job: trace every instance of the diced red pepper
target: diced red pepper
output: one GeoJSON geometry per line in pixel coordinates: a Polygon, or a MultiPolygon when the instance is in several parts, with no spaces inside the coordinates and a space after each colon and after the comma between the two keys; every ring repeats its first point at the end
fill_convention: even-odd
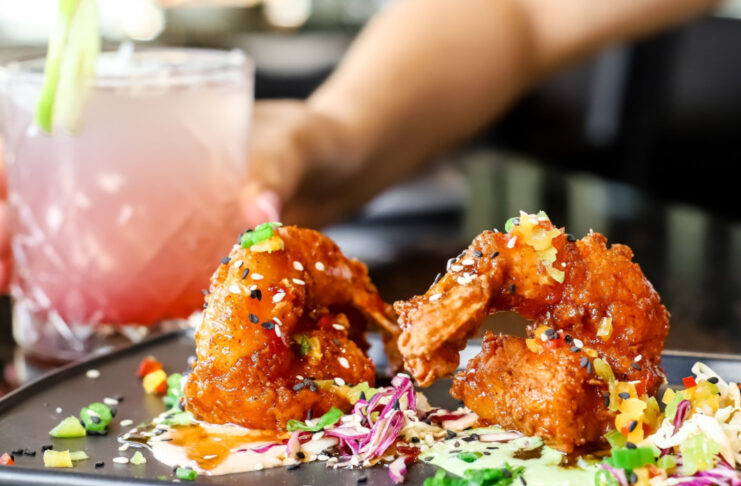
{"type": "Polygon", "coordinates": [[[694,377],[693,376],[689,376],[682,379],[683,383],[683,384],[686,389],[688,389],[696,386],[696,382],[694,377]]]}
{"type": "Polygon", "coordinates": [[[147,356],[140,362],[138,370],[137,375],[142,378],[152,372],[159,370],[163,368],[162,364],[156,359],[152,356],[147,356]]]}
{"type": "Polygon", "coordinates": [[[14,461],[11,455],[7,453],[4,453],[0,458],[0,465],[8,466],[10,465],[14,465],[14,461]]]}
{"type": "Polygon", "coordinates": [[[621,428],[620,431],[625,437],[628,437],[630,435],[630,431],[628,426],[625,426],[621,428]]]}
{"type": "Polygon", "coordinates": [[[636,389],[636,393],[638,397],[640,397],[644,396],[647,392],[647,387],[645,381],[641,381],[635,385],[636,389]]]}

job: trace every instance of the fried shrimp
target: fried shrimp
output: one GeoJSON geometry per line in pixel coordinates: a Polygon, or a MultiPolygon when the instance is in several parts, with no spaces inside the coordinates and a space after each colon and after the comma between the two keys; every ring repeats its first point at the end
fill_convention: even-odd
{"type": "Polygon", "coordinates": [[[566,452],[599,441],[617,412],[611,396],[616,381],[633,383],[642,392],[654,395],[665,377],[659,361],[669,326],[668,314],[653,287],[633,260],[630,248],[618,244],[607,247],[605,237],[594,232],[579,240],[554,227],[544,214],[530,215],[523,213],[507,233],[482,232],[462,254],[449,262],[447,273],[424,294],[395,304],[402,330],[398,343],[405,365],[423,387],[457,370],[460,351],[488,314],[510,309],[533,321],[527,327],[527,339],[486,334],[482,351],[455,377],[452,394],[479,415],[484,421],[542,437],[550,444],[566,452]],[[600,366],[600,376],[594,368],[605,363],[610,367],[600,366]]]}
{"type": "Polygon", "coordinates": [[[304,420],[310,415],[318,416],[335,406],[347,411],[350,402],[338,391],[342,388],[322,384],[323,379],[351,385],[366,382],[373,386],[375,372],[374,363],[364,354],[368,347],[364,335],[367,324],[373,322],[380,325],[390,335],[397,332],[390,307],[383,302],[369,279],[365,265],[346,258],[331,240],[315,231],[293,227],[280,227],[269,239],[246,248],[237,244],[212,276],[204,318],[196,332],[197,362],[184,387],[185,408],[198,418],[213,423],[231,423],[258,429],[282,429],[290,419],[304,420]]]}

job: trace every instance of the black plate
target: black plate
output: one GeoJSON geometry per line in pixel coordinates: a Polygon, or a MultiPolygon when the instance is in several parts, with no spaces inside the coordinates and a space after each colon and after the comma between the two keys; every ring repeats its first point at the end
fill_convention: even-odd
{"type": "MultiPolygon", "coordinates": [[[[104,482],[112,484],[162,484],[157,478],[163,476],[174,480],[171,469],[154,460],[148,452],[144,452],[149,462],[141,466],[114,464],[111,459],[120,455],[131,456],[134,449],[119,454],[117,437],[126,430],[119,425],[121,420],[130,419],[136,424],[148,421],[164,410],[161,398],[145,394],[135,373],[139,362],[145,355],[155,355],[169,372],[185,370],[187,357],[195,353],[192,335],[186,330],[165,335],[82,363],[69,366],[42,378],[0,399],[0,453],[19,448],[36,450],[36,457],[16,455],[16,466],[0,468],[0,485],[90,485],[104,482]],[[78,414],[82,406],[119,394],[125,396],[107,436],[76,439],[51,439],[47,432],[64,417],[78,414]],[[41,445],[52,444],[56,450],[85,450],[91,459],[75,463],[75,468],[67,470],[47,469],[43,467],[41,445]],[[98,369],[102,376],[97,379],[86,378],[88,369],[98,369]],[[105,461],[104,468],[94,469],[94,462],[105,461]]],[[[254,485],[277,484],[289,486],[344,484],[356,484],[361,477],[368,476],[367,484],[374,486],[392,485],[385,467],[376,467],[369,470],[330,470],[322,463],[312,463],[293,471],[277,468],[264,471],[212,477],[198,477],[197,484],[254,485]]],[[[673,352],[664,353],[664,365],[671,383],[678,383],[689,374],[693,362],[703,360],[724,378],[738,382],[741,378],[741,357],[673,352]]],[[[448,395],[450,380],[444,380],[424,391],[433,405],[455,408],[458,403],[448,395]]],[[[419,463],[411,466],[406,484],[420,484],[436,470],[435,466],[419,463]]],[[[373,339],[370,354],[378,364],[384,360],[377,340],[373,339]]],[[[472,342],[470,351],[478,349],[477,344],[472,342]]]]}

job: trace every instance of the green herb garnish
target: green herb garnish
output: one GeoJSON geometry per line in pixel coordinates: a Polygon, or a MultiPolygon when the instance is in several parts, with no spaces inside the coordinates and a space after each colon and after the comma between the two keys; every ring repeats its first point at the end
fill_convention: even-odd
{"type": "Polygon", "coordinates": [[[648,464],[655,464],[656,461],[653,449],[648,447],[629,448],[626,447],[622,448],[616,448],[611,451],[611,456],[604,460],[611,466],[618,469],[633,470],[644,466],[648,464]]]}
{"type": "Polygon", "coordinates": [[[291,432],[296,430],[300,430],[313,432],[317,432],[337,423],[344,413],[339,408],[332,407],[329,411],[320,417],[316,424],[312,425],[308,425],[304,422],[292,419],[287,422],[287,430],[291,432]]]}
{"type": "Polygon", "coordinates": [[[619,431],[614,429],[609,432],[604,436],[612,448],[617,448],[624,447],[627,442],[627,438],[619,431]]]}
{"type": "Polygon", "coordinates": [[[164,420],[162,422],[163,424],[171,426],[184,426],[191,425],[195,421],[193,416],[190,412],[186,411],[181,411],[166,415],[164,420]]]}
{"type": "Polygon", "coordinates": [[[163,399],[164,403],[168,409],[180,408],[180,401],[182,397],[182,382],[183,376],[179,373],[174,373],[168,376],[167,381],[168,388],[167,393],[163,399]]]}
{"type": "Polygon", "coordinates": [[[619,482],[615,476],[609,471],[604,469],[600,469],[595,473],[594,484],[596,486],[619,486],[619,482]]]}
{"type": "Polygon", "coordinates": [[[190,468],[177,467],[175,474],[178,479],[191,481],[195,480],[197,476],[197,472],[190,468]]]}
{"type": "Polygon", "coordinates": [[[249,248],[254,245],[267,240],[274,235],[274,228],[282,226],[282,223],[278,222],[266,222],[268,223],[263,223],[255,227],[254,230],[249,230],[242,235],[241,242],[242,248],[249,248]]]}
{"type": "Polygon", "coordinates": [[[438,470],[433,477],[425,479],[424,486],[510,486],[524,473],[525,467],[512,468],[507,462],[504,467],[500,468],[472,469],[466,470],[462,478],[453,476],[448,477],[443,469],[438,470]]]}
{"type": "Polygon", "coordinates": [[[86,430],[77,418],[72,416],[66,418],[49,432],[49,435],[56,438],[77,438],[86,436],[86,430]]]}
{"type": "Polygon", "coordinates": [[[480,452],[462,452],[456,455],[456,457],[460,460],[469,463],[471,463],[479,459],[483,454],[480,452]]]}
{"type": "Polygon", "coordinates": [[[35,114],[35,120],[38,126],[47,133],[51,132],[54,125],[58,123],[67,131],[73,131],[78,123],[89,80],[94,74],[96,60],[100,50],[99,24],[96,0],[59,0],[57,21],[50,37],[45,65],[45,76],[35,114]]]}
{"type": "Polygon", "coordinates": [[[111,409],[103,403],[95,402],[83,408],[80,413],[81,422],[88,431],[97,432],[103,432],[111,422],[112,416],[111,409]]]}

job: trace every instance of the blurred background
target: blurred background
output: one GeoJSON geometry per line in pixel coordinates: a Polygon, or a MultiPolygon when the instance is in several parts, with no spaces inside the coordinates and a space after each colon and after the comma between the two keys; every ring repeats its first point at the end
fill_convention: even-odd
{"type": "MultiPolygon", "coordinates": [[[[668,347],[737,353],[741,348],[741,228],[735,167],[741,160],[741,0],[728,1],[711,15],[637,43],[617,46],[546,81],[521,100],[509,114],[415,180],[384,193],[352,220],[326,230],[347,252],[368,262],[377,285],[388,301],[424,291],[434,274],[481,228],[500,226],[520,209],[532,212],[545,208],[553,220],[581,236],[591,228],[630,245],[674,316],[668,347]]],[[[125,38],[140,44],[244,49],[256,63],[256,98],[306,97],[328,76],[363,25],[390,0],[314,0],[232,1],[218,5],[173,7],[178,0],[99,0],[105,39],[113,49],[125,38]]],[[[0,62],[21,56],[42,55],[55,12],[55,0],[0,0],[0,62]]],[[[8,329],[3,331],[0,347],[10,347],[8,329]]]]}

